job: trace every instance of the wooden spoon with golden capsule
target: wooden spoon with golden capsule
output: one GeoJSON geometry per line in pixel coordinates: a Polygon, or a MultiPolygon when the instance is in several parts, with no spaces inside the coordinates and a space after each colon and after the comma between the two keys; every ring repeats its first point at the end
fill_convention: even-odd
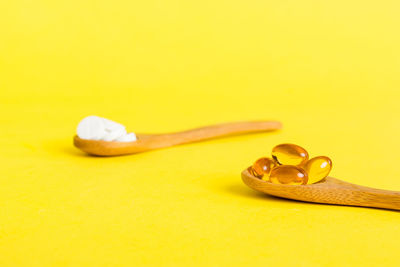
{"type": "Polygon", "coordinates": [[[255,190],[271,195],[279,197],[303,201],[310,202],[330,204],[369,207],[388,209],[400,210],[400,192],[371,188],[349,183],[332,177],[327,177],[320,182],[308,185],[291,185],[275,184],[259,179],[254,176],[247,169],[242,172],[242,180],[246,185],[255,190]]]}
{"type": "Polygon", "coordinates": [[[237,122],[214,125],[181,132],[165,134],[136,134],[138,140],[131,142],[103,141],[82,139],[77,136],[74,136],[74,145],[78,148],[87,153],[92,155],[105,156],[114,156],[138,153],[177,145],[202,141],[226,136],[250,133],[271,131],[281,129],[281,123],[277,121],[245,121],[243,122],[237,122]]]}

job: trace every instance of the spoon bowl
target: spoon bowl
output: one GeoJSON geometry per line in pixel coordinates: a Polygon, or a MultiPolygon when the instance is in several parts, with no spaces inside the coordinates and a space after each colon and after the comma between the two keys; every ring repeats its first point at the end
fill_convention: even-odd
{"type": "Polygon", "coordinates": [[[327,177],[318,183],[306,185],[292,185],[276,184],[256,178],[247,169],[242,172],[242,181],[248,186],[253,189],[273,196],[301,201],[318,203],[342,205],[369,207],[388,209],[400,210],[400,192],[371,188],[350,183],[331,177],[327,177]]]}
{"type": "Polygon", "coordinates": [[[138,140],[131,142],[105,141],[83,139],[75,135],[73,141],[75,146],[88,154],[102,156],[114,156],[132,154],[183,144],[196,142],[233,135],[279,130],[282,126],[280,122],[276,121],[244,121],[242,122],[236,122],[214,125],[175,133],[161,134],[136,134],[138,140]]]}

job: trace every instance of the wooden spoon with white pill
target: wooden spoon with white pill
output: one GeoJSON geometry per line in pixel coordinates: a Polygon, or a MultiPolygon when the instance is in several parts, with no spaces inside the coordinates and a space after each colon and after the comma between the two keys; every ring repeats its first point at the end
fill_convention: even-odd
{"type": "Polygon", "coordinates": [[[253,189],[273,196],[301,201],[318,203],[342,205],[369,207],[388,209],[400,210],[400,192],[372,188],[349,183],[329,176],[317,183],[305,185],[292,185],[272,183],[258,178],[249,172],[249,168],[242,172],[241,176],[244,183],[248,186],[253,189]]]}
{"type": "Polygon", "coordinates": [[[277,121],[245,121],[241,122],[236,122],[214,125],[180,132],[163,134],[136,134],[137,140],[128,142],[97,140],[86,139],[80,138],[77,134],[73,139],[74,145],[81,150],[91,155],[106,156],[115,156],[138,153],[178,145],[202,141],[222,137],[227,136],[260,132],[267,132],[281,129],[281,123],[277,121]]]}

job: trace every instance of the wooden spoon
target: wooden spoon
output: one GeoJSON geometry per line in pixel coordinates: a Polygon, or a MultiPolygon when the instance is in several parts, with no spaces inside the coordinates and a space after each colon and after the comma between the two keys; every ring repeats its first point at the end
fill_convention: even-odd
{"type": "Polygon", "coordinates": [[[245,121],[243,122],[237,122],[221,124],[180,132],[167,134],[136,134],[137,140],[133,142],[102,141],[82,139],[77,136],[74,136],[74,145],[78,148],[89,154],[103,156],[115,156],[129,154],[133,154],[182,144],[196,142],[225,136],[257,132],[263,132],[281,129],[281,123],[276,121],[245,121]]]}
{"type": "Polygon", "coordinates": [[[385,190],[371,188],[349,183],[332,177],[327,177],[320,182],[308,185],[291,185],[275,184],[259,179],[254,176],[247,169],[242,172],[242,179],[245,184],[251,188],[264,193],[275,196],[285,198],[309,202],[343,205],[370,207],[387,209],[400,210],[400,192],[385,190]]]}

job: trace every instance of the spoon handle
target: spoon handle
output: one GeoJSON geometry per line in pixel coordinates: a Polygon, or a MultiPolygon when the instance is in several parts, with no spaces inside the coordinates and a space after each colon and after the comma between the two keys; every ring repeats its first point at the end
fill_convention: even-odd
{"type": "Polygon", "coordinates": [[[273,196],[309,202],[330,204],[354,206],[370,207],[397,210],[400,210],[400,192],[372,188],[350,183],[331,177],[327,177],[322,181],[314,184],[306,185],[294,185],[276,184],[265,181],[255,177],[249,173],[248,168],[242,172],[242,181],[248,186],[253,189],[273,196]]]}
{"type": "Polygon", "coordinates": [[[276,121],[244,121],[238,122],[226,123],[203,127],[185,131],[174,133],[158,135],[151,137],[156,139],[159,147],[166,147],[181,144],[196,142],[232,135],[244,134],[248,133],[261,132],[271,131],[281,129],[282,126],[280,122],[276,121]]]}
{"type": "Polygon", "coordinates": [[[341,201],[345,203],[338,203],[341,204],[359,206],[380,208],[389,209],[400,210],[400,192],[373,188],[363,186],[349,183],[339,180],[341,185],[339,191],[337,192],[338,196],[345,193],[346,197],[343,197],[341,201]]]}
{"type": "Polygon", "coordinates": [[[400,192],[373,188],[350,183],[331,177],[327,177],[324,182],[314,184],[307,186],[301,187],[295,192],[299,195],[297,199],[313,202],[334,204],[355,206],[370,207],[389,209],[400,210],[400,192]]]}

